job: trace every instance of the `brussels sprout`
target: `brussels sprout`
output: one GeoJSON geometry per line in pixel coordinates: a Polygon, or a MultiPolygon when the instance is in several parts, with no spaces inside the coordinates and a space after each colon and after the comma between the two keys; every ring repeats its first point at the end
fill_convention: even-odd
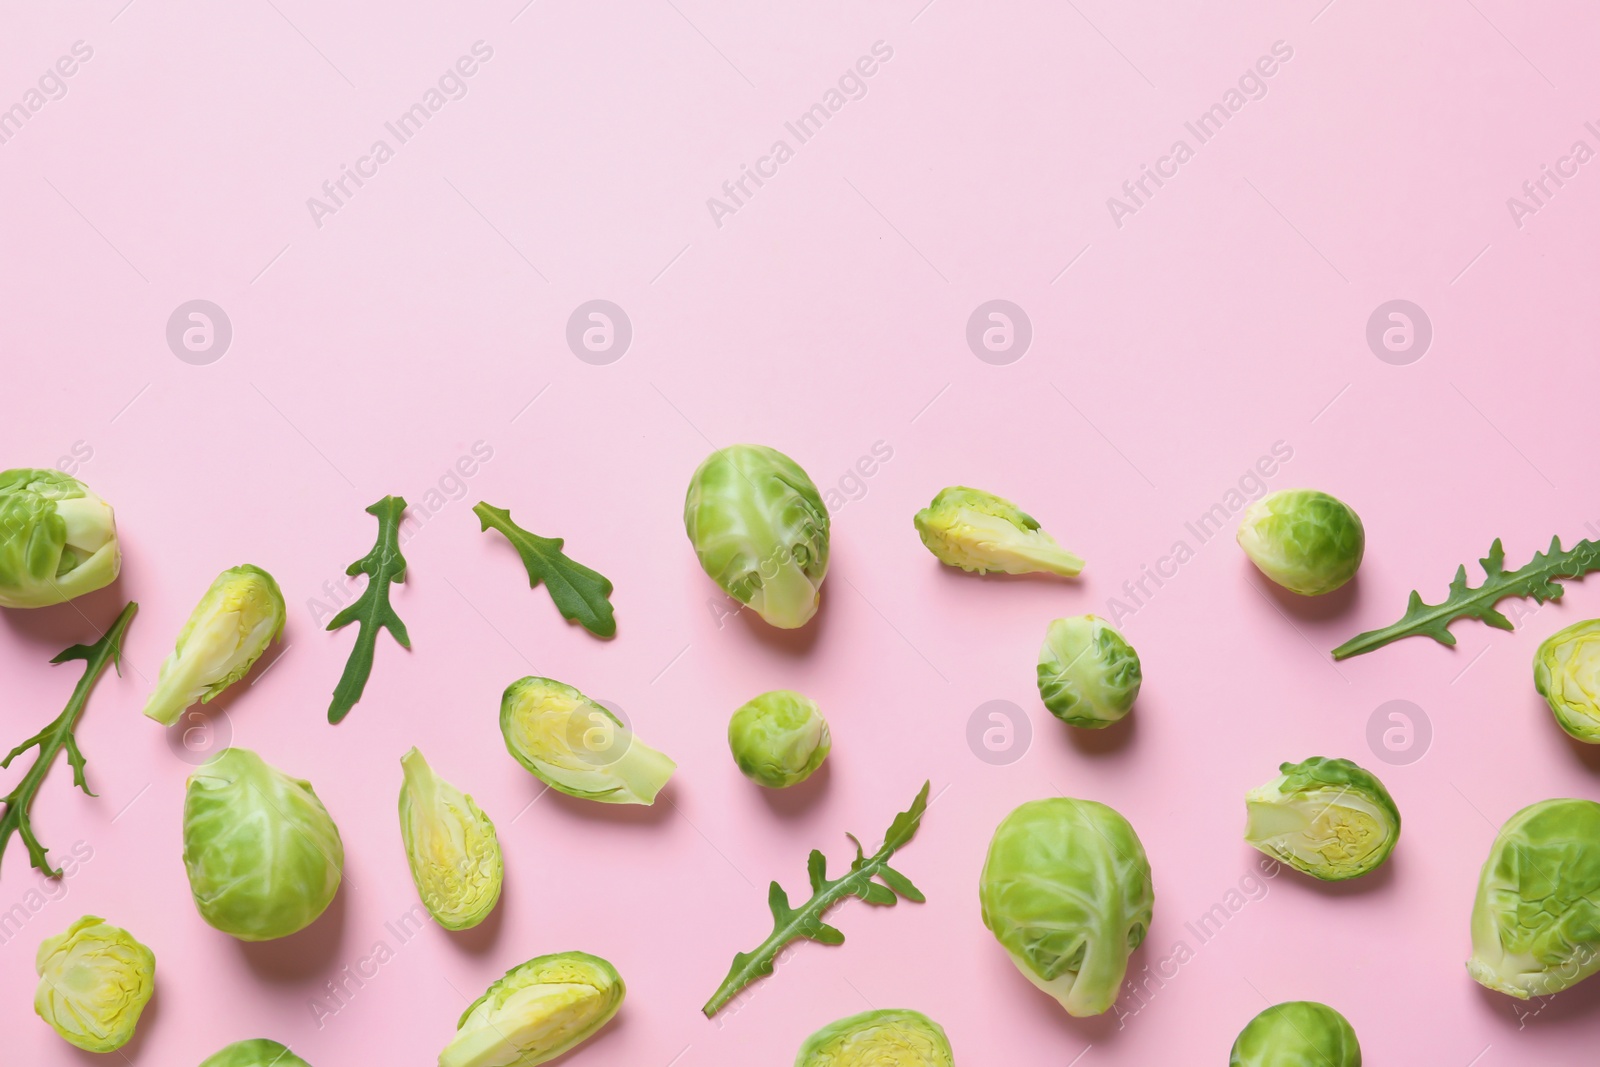
{"type": "Polygon", "coordinates": [[[1600,968],[1600,804],[1580,799],[1552,799],[1526,807],[1512,816],[1501,829],[1483,866],[1471,919],[1472,954],[1466,969],[1479,984],[1520,999],[1553,994],[1573,986],[1600,968]]]}
{"type": "Polygon", "coordinates": [[[1577,740],[1592,744],[1600,743],[1600,619],[1578,622],[1551,635],[1540,644],[1534,657],[1534,677],[1536,690],[1545,698],[1562,729],[1577,740]]]}
{"type": "Polygon", "coordinates": [[[1236,539],[1252,562],[1273,582],[1300,595],[1320,595],[1337,589],[1354,576],[1363,558],[1365,538],[1362,522],[1354,510],[1330,494],[1308,489],[1285,489],[1268,494],[1245,510],[1236,539]]]}
{"type": "Polygon", "coordinates": [[[1126,716],[1136,700],[1143,679],[1138,654],[1114,627],[1096,615],[1084,615],[1052,620],[1040,651],[1037,667],[1037,684],[1043,704],[1058,718],[1070,725],[1087,728],[1105,728],[1126,716]]]}
{"type": "Polygon", "coordinates": [[[903,1009],[880,1009],[866,1012],[838,1020],[813,1033],[803,1044],[793,1067],[954,1067],[953,1053],[945,1032],[936,1022],[919,1012],[903,1009]]]}
{"type": "Polygon", "coordinates": [[[685,528],[703,569],[729,596],[753,608],[768,624],[787,629],[801,627],[815,615],[828,562],[830,518],[816,487],[804,470],[785,454],[760,445],[734,445],[714,452],[694,472],[687,493],[684,512],[685,528]]]}
{"type": "Polygon", "coordinates": [[[273,577],[261,568],[246,564],[222,572],[210,586],[179,633],[175,649],[162,665],[157,684],[145,707],[146,715],[165,725],[172,725],[186,708],[197,702],[207,702],[244,676],[270,643],[281,636],[286,615],[284,599],[273,577]]]}
{"type": "Polygon", "coordinates": [[[1385,862],[1400,836],[1401,817],[1387,790],[1374,775],[1348,760],[1313,757],[1298,764],[1282,763],[1279,777],[1247,793],[1246,841],[1258,850],[1302,872],[1327,881],[1347,880],[1369,873],[1385,862]]]}
{"type": "Polygon", "coordinates": [[[612,965],[604,959],[582,952],[567,952],[537,957],[510,970],[465,1011],[458,1023],[457,1035],[438,1057],[438,1067],[531,1067],[548,1062],[592,1037],[616,1014],[625,996],[625,983],[612,965]]]}
{"type": "Polygon", "coordinates": [[[86,1051],[104,1053],[118,1050],[132,1038],[143,1009],[154,992],[155,958],[151,950],[123,929],[110,925],[99,917],[86,915],[72,924],[64,934],[43,940],[36,955],[36,970],[40,979],[34,1002],[35,1011],[66,1041],[86,1051]]]}
{"type": "Polygon", "coordinates": [[[1104,1013],[1115,1001],[1132,952],[1143,942],[1153,915],[1153,891],[1150,867],[1141,843],[1131,825],[1112,808],[1092,801],[1060,797],[1028,802],[1012,811],[995,831],[979,881],[982,921],[1007,951],[1022,974],[1061,1003],[1070,1015],[1081,1017],[1104,1013]]]}
{"type": "Polygon", "coordinates": [[[201,1063],[198,1067],[311,1067],[304,1060],[294,1054],[285,1046],[275,1041],[264,1039],[253,1039],[233,1043],[218,1051],[201,1063]]]}
{"type": "Polygon", "coordinates": [[[437,922],[448,930],[465,930],[480,924],[494,908],[502,890],[503,872],[502,854],[493,824],[471,798],[435,774],[415,746],[401,758],[404,780],[399,800],[400,825],[412,876],[424,906],[437,922]]]}
{"type": "Polygon", "coordinates": [[[294,934],[318,918],[334,897],[341,880],[344,855],[340,832],[308,782],[282,774],[247,749],[230,748],[189,776],[184,806],[184,859],[193,898],[202,918],[213,927],[244,941],[268,940],[294,934]]]}
{"type": "Polygon", "coordinates": [[[114,582],[120,570],[120,551],[111,507],[79,481],[55,470],[14,469],[0,472],[0,607],[29,608],[59,604],[114,582]]]}
{"type": "Polygon", "coordinates": [[[1229,1067],[1361,1067],[1362,1057],[1355,1032],[1347,1020],[1332,1008],[1316,1002],[1296,1001],[1268,1007],[1248,1023],[1238,1036],[1230,1054],[1229,1067]]]}
{"type": "Polygon", "coordinates": [[[504,691],[499,722],[509,753],[525,768],[553,789],[580,798],[619,804],[651,804],[677,767],[672,759],[639,741],[628,727],[609,710],[571,686],[551,679],[531,676],[516,681],[504,691]]]}
{"type": "Polygon", "coordinates": [[[1032,517],[1006,499],[975,489],[953,485],[940,491],[928,507],[917,512],[913,521],[924,544],[940,562],[971,572],[984,573],[991,571],[1010,574],[1049,573],[1067,577],[1079,575],[1085,564],[1081,558],[1061,547],[1032,517]]]}
{"type": "Polygon", "coordinates": [[[737,709],[728,725],[728,741],[735,760],[742,772],[758,784],[772,788],[788,787],[806,779],[824,762],[831,748],[830,730],[814,701],[793,690],[774,690],[758,696],[737,709]]]}

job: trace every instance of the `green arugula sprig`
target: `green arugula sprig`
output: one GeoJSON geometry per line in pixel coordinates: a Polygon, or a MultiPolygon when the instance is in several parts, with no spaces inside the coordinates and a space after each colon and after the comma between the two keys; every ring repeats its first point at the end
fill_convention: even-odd
{"type": "Polygon", "coordinates": [[[0,768],[7,768],[16,757],[36,747],[38,752],[35,762],[15,788],[0,800],[5,810],[0,819],[0,860],[12,833],[19,833],[26,846],[31,865],[54,877],[62,877],[62,871],[49,865],[46,848],[38,841],[31,823],[30,810],[42,783],[59,752],[65,749],[75,784],[87,795],[96,796],[87,786],[84,770],[87,763],[76,742],[75,729],[94,686],[108,664],[117,665],[120,674],[121,640],[139,605],[130,601],[100,640],[91,645],[75,644],[51,659],[52,665],[74,660],[84,660],[86,666],[64,710],[46,727],[14,748],[0,763],[0,768]]]}
{"type": "Polygon", "coordinates": [[[411,649],[409,638],[405,625],[391,605],[389,598],[391,583],[405,583],[406,562],[399,547],[399,525],[407,504],[403,497],[389,495],[364,510],[379,520],[379,534],[372,550],[347,568],[347,575],[367,574],[368,581],[359,598],[336,615],[325,628],[330,631],[337,630],[354,621],[359,624],[358,636],[332,698],[328,713],[329,723],[339,723],[361,698],[372,668],[378,634],[386,626],[402,648],[411,649]]]}
{"type": "Polygon", "coordinates": [[[844,942],[844,933],[823,921],[824,914],[836,904],[853,895],[872,905],[893,906],[899,896],[920,904],[926,898],[906,877],[888,865],[889,858],[914,837],[925,811],[930,784],[926,782],[908,810],[896,815],[878,851],[868,858],[855,835],[847,835],[855,845],[857,854],[847,874],[831,880],[826,877],[826,859],[818,849],[810,853],[807,869],[813,896],[798,908],[792,907],[785,891],[776,880],[771,883],[768,902],[774,918],[774,931],[755,950],[736,954],[728,976],[702,1010],[709,1019],[746,986],[758,978],[773,974],[776,955],[790,942],[803,938],[834,946],[844,942]]]}
{"type": "Polygon", "coordinates": [[[562,552],[564,539],[542,537],[515,525],[506,509],[495,508],[486,502],[480,502],[472,509],[480,519],[482,531],[487,532],[491,527],[500,531],[517,551],[528,574],[530,587],[536,589],[542,581],[564,619],[577,621],[592,633],[602,637],[612,637],[616,631],[613,607],[608,600],[614,586],[603,575],[571,559],[562,552]]]}

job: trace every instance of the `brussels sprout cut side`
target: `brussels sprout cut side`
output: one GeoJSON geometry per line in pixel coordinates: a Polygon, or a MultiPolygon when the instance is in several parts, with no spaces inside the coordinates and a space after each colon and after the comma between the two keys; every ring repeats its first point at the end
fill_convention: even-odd
{"type": "Polygon", "coordinates": [[[475,927],[489,915],[500,898],[503,880],[502,854],[493,823],[469,797],[434,773],[419,750],[413,747],[401,759],[404,777],[399,803],[401,830],[411,872],[420,897],[429,914],[444,928],[458,931],[475,927]]]}
{"type": "Polygon", "coordinates": [[[535,1067],[557,1057],[592,1037],[617,1013],[625,997],[625,983],[612,965],[604,959],[580,951],[540,956],[510,970],[469,1007],[458,1022],[458,1034],[438,1056],[438,1067],[535,1067]]]}
{"type": "Polygon", "coordinates": [[[1254,564],[1275,583],[1300,595],[1320,595],[1337,589],[1355,575],[1364,555],[1364,528],[1356,512],[1337,498],[1317,490],[1289,489],[1268,494],[1247,508],[1237,532],[1237,541],[1254,564]]]}
{"type": "Polygon", "coordinates": [[[929,505],[914,515],[914,524],[926,548],[944,564],[983,574],[991,571],[1010,574],[1047,573],[1068,577],[1079,575],[1085,565],[1083,560],[1060,546],[1035,519],[1007,500],[984,491],[953,485],[940,491],[929,505]]]}
{"type": "Polygon", "coordinates": [[[1143,678],[1138,655],[1117,630],[1099,616],[1087,615],[1053,620],[1049,626],[1037,663],[1037,681],[1040,697],[1049,711],[1067,724],[1090,729],[1104,728],[1124,718],[1134,705],[1143,678]]]}
{"type": "Polygon", "coordinates": [[[1373,871],[1389,857],[1400,835],[1400,814],[1388,792],[1375,776],[1348,760],[1313,757],[1298,764],[1282,763],[1279,777],[1247,793],[1246,841],[1262,852],[1318,879],[1333,881],[1355,878],[1373,871]]]}
{"type": "Polygon", "coordinates": [[[79,481],[55,470],[14,469],[0,472],[0,607],[31,608],[59,604],[110,584],[119,574],[121,558],[112,508],[79,481]]]}
{"type": "Polygon", "coordinates": [[[207,702],[244,676],[270,643],[281,638],[285,619],[285,603],[276,581],[264,569],[246,564],[224,571],[213,582],[178,635],[175,649],[162,665],[156,688],[146,704],[145,715],[167,726],[174,724],[185,709],[197,702],[207,702]]]}
{"type": "Polygon", "coordinates": [[[311,1067],[308,1063],[294,1054],[285,1046],[275,1041],[264,1039],[251,1039],[231,1044],[215,1053],[202,1062],[198,1067],[311,1067]]]}
{"type": "Polygon", "coordinates": [[[629,728],[609,710],[571,686],[550,679],[530,676],[513,683],[503,694],[499,723],[510,754],[525,768],[553,789],[580,798],[615,804],[651,804],[677,767],[669,757],[638,740],[629,728]]]}
{"type": "Polygon", "coordinates": [[[1230,1054],[1229,1067],[1362,1067],[1362,1057],[1356,1034],[1347,1020],[1336,1010],[1317,1002],[1298,1001],[1283,1003],[1267,1008],[1250,1021],[1237,1037],[1230,1054]]]}
{"type": "Polygon", "coordinates": [[[831,748],[830,730],[814,701],[792,690],[776,690],[762,694],[743,705],[733,715],[728,728],[728,741],[735,760],[741,771],[754,782],[770,788],[784,788],[805,780],[824,762],[831,748]]]}
{"type": "Polygon", "coordinates": [[[1580,622],[1559,631],[1540,644],[1534,658],[1535,688],[1546,700],[1561,728],[1576,740],[1591,744],[1600,744],[1600,619],[1580,622]]]}
{"type": "Polygon", "coordinates": [[[63,1039],[80,1049],[100,1053],[116,1051],[132,1038],[142,1012],[154,991],[155,959],[152,951],[127,932],[95,916],[84,916],[72,924],[64,934],[44,939],[36,955],[36,972],[40,978],[34,1002],[35,1010],[63,1039]]]}
{"type": "Polygon", "coordinates": [[[953,1053],[944,1029],[925,1015],[908,1009],[879,1009],[841,1019],[813,1033],[803,1044],[793,1067],[954,1067],[953,1053]]]}

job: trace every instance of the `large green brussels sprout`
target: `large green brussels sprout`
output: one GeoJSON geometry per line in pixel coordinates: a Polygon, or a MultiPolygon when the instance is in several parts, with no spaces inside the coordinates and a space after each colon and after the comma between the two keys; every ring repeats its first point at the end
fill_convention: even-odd
{"type": "Polygon", "coordinates": [[[955,485],[940,491],[929,505],[915,514],[913,522],[925,546],[943,563],[980,574],[992,571],[1009,574],[1048,573],[1069,577],[1081,573],[1085,561],[1060,546],[1034,519],[1008,500],[983,491],[955,485]]]}
{"type": "Polygon", "coordinates": [[[954,1067],[953,1053],[945,1032],[936,1022],[919,1012],[903,1009],[879,1009],[841,1019],[822,1028],[808,1037],[797,1055],[794,1067],[954,1067]]]}
{"type": "Polygon", "coordinates": [[[1010,813],[995,831],[979,881],[982,921],[1007,950],[1019,970],[1034,984],[1057,999],[1072,1016],[1103,1014],[1115,1001],[1132,952],[1144,941],[1152,918],[1154,897],[1150,867],[1140,840],[1130,824],[1112,808],[1093,801],[1060,797],[1027,802],[1010,813]]]}
{"type": "Polygon", "coordinates": [[[1576,623],[1553,634],[1540,644],[1534,658],[1535,688],[1546,700],[1561,727],[1575,739],[1592,744],[1600,743],[1600,618],[1576,623]]]}
{"type": "Polygon", "coordinates": [[[745,775],[759,784],[772,788],[783,788],[804,781],[824,762],[832,746],[829,728],[814,701],[793,690],[774,690],[758,696],[736,710],[729,723],[728,741],[736,763],[745,775]]]}
{"type": "Polygon", "coordinates": [[[456,1038],[439,1054],[438,1067],[535,1067],[559,1056],[593,1036],[616,1014],[625,996],[625,984],[613,965],[599,957],[579,951],[537,957],[510,970],[465,1011],[458,1023],[456,1038]]]}
{"type": "Polygon", "coordinates": [[[28,608],[59,604],[112,583],[118,575],[121,559],[112,508],[78,480],[54,470],[13,469],[0,473],[0,606],[28,608]]]}
{"type": "Polygon", "coordinates": [[[1058,718],[1070,725],[1087,728],[1104,728],[1126,717],[1136,700],[1142,681],[1141,663],[1135,649],[1105,620],[1092,614],[1053,620],[1050,624],[1037,663],[1037,686],[1044,705],[1058,718]]]}
{"type": "Polygon", "coordinates": [[[672,759],[639,741],[628,727],[608,709],[568,684],[531,675],[514,682],[504,691],[499,723],[510,754],[525,768],[553,789],[580,798],[619,804],[651,804],[677,767],[672,759]]]}
{"type": "Polygon", "coordinates": [[[684,511],[685,528],[703,569],[729,596],[753,608],[768,624],[785,629],[803,626],[815,614],[828,564],[830,519],[817,488],[803,469],[785,454],[764,446],[741,444],[718,450],[703,461],[690,480],[684,511]]]}
{"type": "Polygon", "coordinates": [[[1247,793],[1246,841],[1263,853],[1322,880],[1335,881],[1359,877],[1375,869],[1387,859],[1398,840],[1401,827],[1400,813],[1386,789],[1374,775],[1348,760],[1313,757],[1298,764],[1282,763],[1279,777],[1247,793]]]}
{"type": "Polygon", "coordinates": [[[1337,498],[1317,490],[1288,489],[1274,492],[1253,503],[1245,512],[1237,532],[1237,541],[1254,564],[1275,583],[1300,595],[1320,595],[1341,587],[1356,573],[1364,554],[1364,528],[1356,512],[1337,498]]]}
{"type": "Polygon", "coordinates": [[[466,930],[484,921],[499,900],[503,879],[503,857],[493,824],[471,798],[440,777],[429,766],[420,751],[413,746],[401,759],[404,778],[399,800],[400,825],[412,876],[424,906],[439,924],[449,930],[466,930]]]}
{"type": "Polygon", "coordinates": [[[210,586],[179,633],[175,649],[162,665],[157,684],[145,707],[146,715],[165,725],[172,725],[186,708],[198,701],[206,703],[244,676],[270,643],[281,636],[286,615],[284,600],[275,580],[264,569],[246,564],[222,572],[210,586]]]}
{"type": "Polygon", "coordinates": [[[68,1043],[91,1052],[105,1053],[119,1049],[132,1038],[141,1014],[154,991],[155,958],[151,950],[125,931],[95,916],[84,916],[72,924],[64,934],[44,939],[38,950],[35,963],[39,981],[34,1002],[35,1011],[68,1043]]]}
{"type": "Polygon", "coordinates": [[[1552,799],[1526,807],[1512,816],[1501,829],[1483,866],[1471,919],[1472,954],[1467,966],[1470,975],[1482,985],[1520,999],[1553,994],[1571,987],[1600,969],[1600,804],[1583,799],[1552,799]]]}
{"type": "Polygon", "coordinates": [[[202,918],[214,928],[246,941],[268,940],[294,934],[318,918],[334,897],[341,880],[344,855],[340,832],[308,782],[282,774],[247,749],[230,748],[189,776],[184,807],[184,859],[193,898],[202,918]]]}
{"type": "Polygon", "coordinates": [[[304,1060],[294,1054],[285,1046],[275,1041],[264,1039],[251,1039],[231,1044],[215,1053],[202,1062],[198,1067],[311,1067],[304,1060]]]}
{"type": "Polygon", "coordinates": [[[1316,1002],[1299,1001],[1283,1003],[1267,1008],[1248,1023],[1238,1036],[1230,1054],[1229,1067],[1361,1067],[1362,1057],[1355,1032],[1347,1020],[1336,1010],[1316,1002]]]}

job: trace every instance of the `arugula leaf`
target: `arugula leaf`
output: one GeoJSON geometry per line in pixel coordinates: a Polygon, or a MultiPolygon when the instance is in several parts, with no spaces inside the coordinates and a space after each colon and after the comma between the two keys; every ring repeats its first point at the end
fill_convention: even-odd
{"type": "Polygon", "coordinates": [[[898,896],[921,904],[926,898],[903,874],[888,866],[889,858],[914,837],[925,811],[930,784],[926,781],[909,809],[896,815],[878,851],[868,858],[856,837],[847,834],[858,852],[847,873],[832,881],[826,878],[826,859],[818,849],[810,853],[807,867],[813,896],[798,908],[792,907],[782,886],[774,880],[769,889],[769,904],[774,920],[774,931],[753,951],[737,953],[727,977],[702,1010],[708,1018],[713,1016],[746,986],[758,978],[773,974],[775,957],[789,942],[803,938],[834,946],[846,940],[840,930],[822,921],[824,913],[841,901],[853,895],[872,905],[895,905],[898,896]],[[873,880],[875,876],[882,879],[882,885],[873,880]]]}
{"type": "Polygon", "coordinates": [[[325,629],[336,630],[354,621],[359,623],[358,636],[332,698],[328,714],[329,723],[339,723],[360,699],[372,668],[377,638],[382,628],[387,627],[396,641],[405,649],[411,648],[406,627],[389,602],[390,583],[404,583],[407,564],[399,548],[399,525],[407,504],[403,497],[389,495],[364,510],[379,520],[379,533],[373,548],[367,555],[347,568],[347,575],[368,574],[368,581],[359,598],[336,615],[325,629]]]}
{"type": "Polygon", "coordinates": [[[96,796],[87,786],[84,771],[86,762],[75,740],[75,728],[86,706],[90,693],[107,664],[116,664],[120,675],[121,640],[139,605],[130,601],[100,640],[92,645],[75,644],[51,660],[52,665],[74,660],[84,660],[86,666],[64,710],[46,727],[14,748],[0,763],[0,768],[7,768],[16,757],[35,747],[39,750],[34,764],[14,789],[0,800],[5,809],[0,819],[0,860],[12,833],[19,833],[26,846],[32,866],[54,877],[62,877],[62,870],[49,866],[46,848],[37,840],[30,820],[30,810],[40,787],[58,752],[65,749],[75,783],[86,795],[96,796]]]}
{"type": "Polygon", "coordinates": [[[1458,618],[1476,618],[1498,629],[1513,630],[1515,625],[1493,606],[1506,597],[1532,597],[1540,604],[1560,598],[1564,590],[1561,580],[1578,578],[1600,568],[1600,542],[1583,539],[1564,551],[1557,536],[1545,552],[1536,553],[1528,564],[1515,571],[1504,571],[1505,555],[1500,538],[1495,540],[1487,556],[1479,561],[1485,572],[1484,584],[1475,588],[1468,585],[1465,565],[1459,566],[1445,600],[1435,606],[1425,603],[1417,591],[1412,590],[1404,616],[1393,625],[1359,634],[1332,651],[1335,661],[1362,654],[1404,637],[1424,634],[1450,647],[1457,643],[1447,626],[1458,618]]]}
{"type": "Polygon", "coordinates": [[[518,526],[512,521],[508,510],[496,508],[481,500],[472,510],[480,519],[482,532],[494,528],[500,531],[517,551],[528,573],[530,588],[537,588],[542,581],[562,616],[570,621],[575,619],[590,632],[602,637],[612,637],[616,630],[613,608],[608,599],[614,587],[603,575],[567,557],[562,551],[563,539],[541,537],[518,526]]]}

